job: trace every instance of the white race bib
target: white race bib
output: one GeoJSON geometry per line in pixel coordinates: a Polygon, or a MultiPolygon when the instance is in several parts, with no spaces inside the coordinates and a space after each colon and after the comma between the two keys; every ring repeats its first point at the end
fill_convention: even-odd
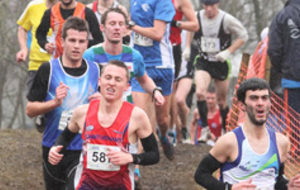
{"type": "Polygon", "coordinates": [[[150,47],[148,46],[153,46],[153,40],[149,38],[136,33],[134,33],[134,40],[133,38],[134,44],[141,46],[150,47]]]}
{"type": "Polygon", "coordinates": [[[201,37],[201,47],[202,51],[208,53],[212,53],[219,52],[220,50],[220,40],[219,38],[215,38],[201,37]]]}
{"type": "Polygon", "coordinates": [[[118,151],[121,151],[120,147],[115,146],[111,146],[94,144],[89,144],[88,142],[87,147],[87,168],[93,170],[112,171],[119,171],[121,166],[112,164],[109,159],[106,155],[108,152],[108,148],[118,151]]]}
{"type": "Polygon", "coordinates": [[[58,129],[62,131],[67,127],[72,115],[74,110],[64,110],[66,111],[62,111],[61,117],[59,123],[58,129]]]}

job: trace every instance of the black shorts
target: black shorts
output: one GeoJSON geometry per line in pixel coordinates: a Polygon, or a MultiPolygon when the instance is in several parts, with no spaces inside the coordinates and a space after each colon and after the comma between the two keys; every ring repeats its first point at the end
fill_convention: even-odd
{"type": "Polygon", "coordinates": [[[173,46],[173,55],[175,66],[175,74],[174,78],[176,79],[178,76],[180,71],[182,59],[181,54],[182,54],[181,45],[180,43],[179,45],[173,46]]]}
{"type": "Polygon", "coordinates": [[[79,162],[79,159],[81,152],[80,150],[76,151],[66,150],[62,159],[59,163],[58,165],[54,166],[50,163],[48,161],[48,157],[50,149],[50,148],[43,146],[43,169],[45,185],[46,186],[46,190],[59,190],[66,189],[71,190],[75,189],[74,186],[74,179],[76,168],[79,162]]]}
{"type": "Polygon", "coordinates": [[[198,54],[197,46],[195,46],[192,42],[191,49],[190,60],[186,63],[186,61],[182,61],[182,64],[186,64],[186,67],[187,68],[182,71],[180,71],[179,76],[175,79],[179,80],[183,78],[189,78],[193,79],[194,77],[194,73],[195,69],[194,66],[194,62],[195,58],[198,54]]]}
{"type": "Polygon", "coordinates": [[[215,62],[204,60],[203,60],[199,55],[195,57],[195,66],[196,70],[203,70],[208,72],[213,79],[221,80],[222,81],[226,80],[229,76],[231,68],[230,62],[226,61],[227,62],[215,62]]]}

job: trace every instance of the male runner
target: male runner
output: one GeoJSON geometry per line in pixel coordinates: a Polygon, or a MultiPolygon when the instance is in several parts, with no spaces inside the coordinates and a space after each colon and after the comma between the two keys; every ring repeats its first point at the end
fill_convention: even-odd
{"type": "Polygon", "coordinates": [[[79,162],[79,157],[82,147],[82,140],[80,135],[77,135],[64,152],[65,156],[61,163],[56,166],[51,165],[48,160],[48,155],[50,148],[55,143],[56,139],[68,124],[70,118],[75,108],[80,105],[88,103],[88,98],[97,91],[98,85],[98,79],[100,74],[98,64],[82,59],[83,52],[87,49],[88,37],[89,29],[86,21],[77,17],[69,17],[66,21],[62,30],[62,46],[64,50],[62,57],[52,60],[41,65],[35,78],[34,83],[27,97],[28,101],[26,112],[29,117],[33,117],[41,114],[45,114],[45,120],[46,128],[44,132],[42,143],[43,155],[43,165],[45,186],[47,190],[68,189],[73,189],[74,170],[79,162]]]}
{"type": "Polygon", "coordinates": [[[88,8],[83,4],[75,0],[59,0],[61,1],[51,8],[45,11],[43,17],[39,26],[36,33],[36,37],[40,46],[50,54],[52,54],[54,58],[61,56],[63,52],[62,44],[61,31],[64,23],[67,18],[71,16],[77,16],[84,19],[88,22],[91,35],[92,35],[92,39],[89,39],[88,47],[89,47],[103,41],[103,39],[96,16],[92,10],[88,8]],[[46,39],[46,35],[51,27],[55,39],[46,39]]]}
{"type": "Polygon", "coordinates": [[[223,189],[242,190],[246,189],[253,190],[259,189],[274,190],[287,190],[285,189],[293,190],[300,189],[300,174],[295,177],[288,183],[284,176],[284,163],[286,159],[290,144],[288,138],[281,134],[266,128],[266,123],[270,110],[271,103],[270,98],[270,88],[267,82],[262,79],[256,78],[251,78],[241,83],[237,91],[237,95],[241,109],[247,114],[243,125],[224,135],[219,139],[206,157],[201,162],[197,169],[195,176],[196,182],[209,190],[223,189]],[[221,169],[220,181],[213,177],[212,173],[219,168],[221,169]]]}
{"type": "MultiPolygon", "coordinates": [[[[195,72],[196,91],[197,99],[197,105],[204,127],[202,131],[201,141],[206,141],[205,137],[209,129],[205,126],[208,126],[207,121],[207,109],[205,99],[207,89],[212,79],[214,79],[215,83],[217,98],[223,122],[223,127],[225,130],[226,117],[229,110],[226,101],[228,90],[228,80],[231,65],[229,59],[231,54],[241,47],[248,39],[247,31],[239,21],[231,15],[219,9],[219,0],[202,0],[203,9],[196,13],[200,27],[199,31],[195,33],[194,38],[198,43],[198,56],[196,56],[194,62],[196,71],[195,72]],[[236,35],[237,37],[235,41],[231,44],[231,39],[232,35],[236,35]]],[[[192,34],[187,42],[188,46],[191,42],[192,36],[192,34]]],[[[186,51],[190,49],[188,47],[186,51]]]]}
{"type": "Polygon", "coordinates": [[[89,104],[78,107],[74,112],[69,125],[60,136],[56,142],[56,146],[52,147],[49,156],[49,161],[54,165],[58,164],[64,155],[59,153],[62,148],[68,145],[73,137],[81,130],[84,141],[83,156],[83,169],[76,189],[88,189],[92,190],[97,189],[117,189],[134,190],[133,176],[134,164],[145,165],[156,164],[159,160],[159,153],[157,144],[153,134],[150,122],[145,112],[141,109],[129,103],[122,100],[123,93],[128,89],[130,76],[127,66],[122,61],[112,60],[101,69],[101,76],[99,80],[99,85],[101,88],[101,99],[94,100],[89,104]],[[137,154],[137,144],[138,138],[141,139],[145,152],[141,154],[137,154]]]}
{"type": "Polygon", "coordinates": [[[156,115],[156,120],[160,130],[161,136],[160,138],[164,153],[169,160],[174,160],[174,152],[172,144],[171,145],[167,138],[167,131],[169,127],[170,100],[170,96],[172,92],[172,86],[174,79],[174,63],[171,43],[169,39],[170,31],[170,24],[175,14],[175,10],[171,0],[146,0],[142,1],[136,0],[130,0],[130,13],[132,20],[128,22],[129,27],[132,31],[132,40],[134,45],[134,49],[138,50],[142,55],[145,61],[146,71],[148,75],[152,78],[156,85],[162,88],[162,93],[166,101],[163,106],[155,106],[155,112],[151,100],[152,98],[150,94],[146,94],[145,90],[139,85],[137,80],[133,79],[133,100],[136,106],[138,106],[145,110],[151,121],[153,129],[156,130],[156,123],[154,118],[156,115]]]}

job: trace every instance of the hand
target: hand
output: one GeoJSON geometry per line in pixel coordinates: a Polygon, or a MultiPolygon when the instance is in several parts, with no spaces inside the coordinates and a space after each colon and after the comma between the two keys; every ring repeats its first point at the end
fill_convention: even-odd
{"type": "Polygon", "coordinates": [[[190,60],[190,56],[191,52],[190,47],[186,47],[183,52],[182,55],[182,60],[190,61],[188,60],[190,60]]]}
{"type": "Polygon", "coordinates": [[[288,190],[299,190],[300,188],[300,174],[296,175],[295,177],[291,178],[291,179],[288,184],[288,190]]]}
{"type": "Polygon", "coordinates": [[[88,101],[90,101],[96,99],[100,99],[101,97],[101,93],[99,92],[97,92],[88,97],[88,101]]]}
{"type": "Polygon", "coordinates": [[[56,102],[57,106],[61,106],[63,102],[63,99],[67,96],[68,92],[68,91],[70,88],[61,81],[59,85],[56,89],[56,95],[54,101],[56,102]]]}
{"type": "Polygon", "coordinates": [[[155,103],[157,106],[161,106],[165,103],[165,99],[161,92],[158,90],[156,90],[154,96],[155,103]]]}
{"type": "Polygon", "coordinates": [[[58,145],[60,146],[55,146],[51,147],[50,152],[49,150],[48,161],[53,165],[57,165],[61,160],[63,158],[63,154],[61,154],[59,153],[63,147],[62,145],[58,145]]]}
{"type": "Polygon", "coordinates": [[[45,49],[49,54],[53,54],[54,50],[55,50],[55,46],[53,42],[49,43],[46,43],[45,45],[45,49]]]}
{"type": "Polygon", "coordinates": [[[232,185],[232,188],[230,189],[235,190],[254,190],[256,189],[256,185],[254,184],[252,184],[252,179],[248,179],[250,180],[245,181],[232,185]]]}
{"type": "Polygon", "coordinates": [[[227,49],[225,50],[220,52],[214,57],[219,61],[224,62],[229,58],[231,54],[229,50],[227,49]]]}
{"type": "Polygon", "coordinates": [[[121,165],[119,166],[125,165],[129,163],[132,163],[133,162],[133,158],[132,155],[123,151],[119,151],[113,150],[109,148],[108,147],[109,152],[106,155],[109,159],[112,164],[117,165],[121,165]]]}
{"type": "Polygon", "coordinates": [[[20,62],[26,61],[26,60],[28,53],[28,49],[27,48],[25,49],[21,49],[18,53],[17,51],[16,58],[17,63],[22,63],[20,62]]]}

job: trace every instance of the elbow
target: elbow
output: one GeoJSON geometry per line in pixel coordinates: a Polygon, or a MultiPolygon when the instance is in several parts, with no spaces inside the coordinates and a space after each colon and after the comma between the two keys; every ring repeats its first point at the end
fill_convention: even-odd
{"type": "Polygon", "coordinates": [[[26,115],[31,118],[33,118],[35,116],[27,107],[26,109],[26,115]]]}
{"type": "Polygon", "coordinates": [[[197,32],[200,28],[198,23],[196,22],[193,26],[191,31],[193,32],[197,32]]]}
{"type": "Polygon", "coordinates": [[[156,41],[161,42],[161,41],[163,38],[163,33],[162,35],[158,34],[156,36],[155,35],[153,39],[156,41]]]}
{"type": "Polygon", "coordinates": [[[158,153],[157,151],[154,161],[153,159],[153,164],[155,164],[159,163],[160,159],[159,151],[158,153]]]}
{"type": "Polygon", "coordinates": [[[197,184],[201,185],[202,178],[202,174],[200,173],[202,173],[199,168],[198,168],[195,173],[194,175],[194,179],[197,184]]]}

